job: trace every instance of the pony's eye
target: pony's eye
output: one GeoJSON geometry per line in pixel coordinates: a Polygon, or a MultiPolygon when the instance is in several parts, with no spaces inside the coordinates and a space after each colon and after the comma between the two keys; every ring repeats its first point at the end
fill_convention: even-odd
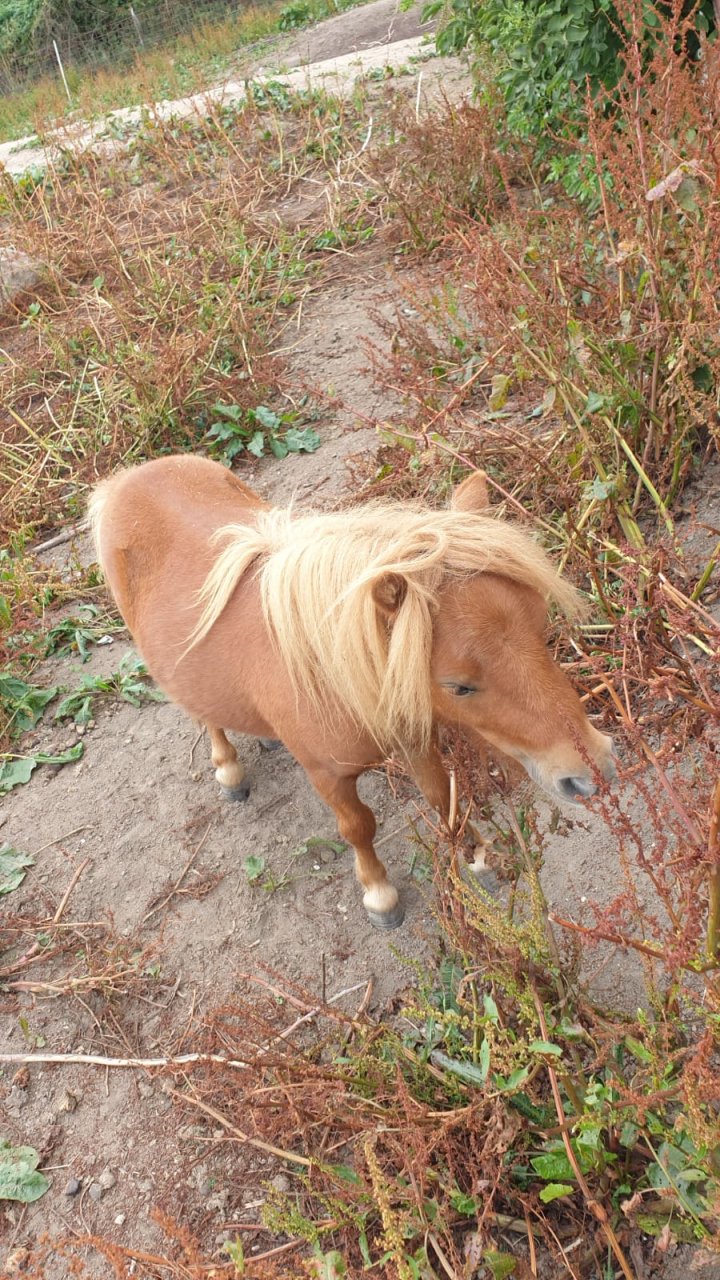
{"type": "Polygon", "coordinates": [[[464,685],[450,685],[450,690],[455,697],[466,697],[477,692],[475,687],[464,685]]]}

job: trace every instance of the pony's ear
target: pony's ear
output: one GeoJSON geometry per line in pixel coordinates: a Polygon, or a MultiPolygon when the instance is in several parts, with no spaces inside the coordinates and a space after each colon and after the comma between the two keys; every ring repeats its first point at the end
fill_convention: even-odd
{"type": "Polygon", "coordinates": [[[387,573],[376,582],[373,587],[373,599],[380,613],[389,621],[393,621],[405,597],[407,590],[407,583],[401,575],[394,573],[387,573]]]}
{"type": "Polygon", "coordinates": [[[467,477],[454,489],[451,500],[451,508],[458,511],[477,512],[485,510],[491,506],[485,471],[478,470],[472,473],[467,477]]]}

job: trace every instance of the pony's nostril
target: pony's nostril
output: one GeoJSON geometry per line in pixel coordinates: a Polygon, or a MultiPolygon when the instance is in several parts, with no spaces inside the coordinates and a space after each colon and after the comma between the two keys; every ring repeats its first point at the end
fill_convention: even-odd
{"type": "Polygon", "coordinates": [[[595,785],[591,778],[587,777],[580,777],[568,776],[558,780],[558,788],[565,799],[572,802],[576,802],[581,799],[590,797],[595,793],[596,789],[595,785]]]}

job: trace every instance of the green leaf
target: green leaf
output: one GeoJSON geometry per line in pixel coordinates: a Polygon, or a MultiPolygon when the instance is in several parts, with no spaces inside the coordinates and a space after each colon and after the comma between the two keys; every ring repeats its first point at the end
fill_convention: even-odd
{"type": "Polygon", "coordinates": [[[542,1202],[547,1204],[554,1200],[573,1193],[574,1186],[564,1183],[550,1183],[542,1188],[539,1193],[539,1197],[542,1202]]]}
{"type": "Polygon", "coordinates": [[[242,418],[242,409],[237,404],[226,404],[222,402],[217,402],[213,407],[213,412],[234,423],[239,423],[242,418]]]}
{"type": "Polygon", "coordinates": [[[501,1091],[511,1091],[517,1089],[528,1077],[531,1069],[527,1066],[514,1070],[506,1080],[500,1075],[494,1076],[493,1081],[496,1088],[501,1091]]]}
{"type": "Polygon", "coordinates": [[[27,783],[36,767],[41,764],[63,764],[73,762],[79,759],[83,753],[83,746],[81,742],[59,755],[51,755],[39,753],[32,757],[24,757],[6,758],[0,765],[0,794],[4,794],[12,790],[15,786],[27,783]]]}
{"type": "Polygon", "coordinates": [[[0,766],[0,794],[5,794],[17,786],[28,782],[38,762],[33,758],[5,759],[0,766]]]}
{"type": "Polygon", "coordinates": [[[344,1280],[347,1275],[347,1271],[346,1264],[341,1254],[336,1250],[332,1250],[325,1254],[318,1254],[318,1261],[321,1265],[317,1268],[318,1280],[344,1280]]]}
{"type": "Polygon", "coordinates": [[[279,436],[270,436],[268,442],[272,453],[278,458],[285,458],[289,451],[285,442],[279,436]]]}
{"type": "Polygon", "coordinates": [[[268,431],[275,432],[279,430],[281,426],[281,420],[277,414],[265,406],[261,405],[253,411],[253,415],[263,428],[268,431]]]}
{"type": "Polygon", "coordinates": [[[627,1120],[622,1126],[619,1136],[619,1140],[622,1145],[627,1148],[632,1148],[637,1141],[639,1133],[639,1129],[637,1125],[627,1120]]]}
{"type": "Polygon", "coordinates": [[[472,1217],[476,1215],[477,1211],[477,1205],[474,1198],[458,1191],[451,1194],[450,1198],[450,1202],[453,1208],[459,1213],[465,1216],[472,1217]]]}
{"type": "Polygon", "coordinates": [[[530,1052],[542,1054],[550,1054],[556,1056],[562,1056],[562,1050],[560,1046],[545,1040],[536,1040],[531,1042],[528,1046],[530,1052]]]}
{"type": "Polygon", "coordinates": [[[330,1168],[333,1173],[344,1181],[355,1184],[361,1184],[362,1180],[354,1168],[346,1165],[339,1164],[335,1165],[331,1165],[330,1168]]]}
{"type": "Polygon", "coordinates": [[[34,758],[34,764],[48,764],[59,765],[74,762],[81,758],[84,750],[83,742],[79,742],[64,752],[57,755],[53,755],[42,753],[37,753],[34,758]]]}
{"type": "Polygon", "coordinates": [[[534,1170],[540,1177],[549,1182],[555,1182],[565,1179],[574,1178],[575,1174],[564,1150],[541,1155],[532,1158],[530,1162],[534,1170]]]}
{"type": "Polygon", "coordinates": [[[0,673],[0,701],[12,719],[13,734],[17,736],[35,726],[41,717],[47,704],[57,695],[58,690],[56,686],[45,689],[31,685],[16,677],[0,673]]]}
{"type": "Polygon", "coordinates": [[[588,414],[598,413],[605,405],[606,401],[605,396],[595,391],[590,391],[587,396],[584,408],[584,412],[588,414]]]}
{"type": "Polygon", "coordinates": [[[651,1064],[654,1060],[654,1056],[642,1043],[632,1036],[627,1035],[624,1040],[624,1044],[633,1056],[638,1060],[646,1064],[651,1064]]]}
{"type": "Polygon", "coordinates": [[[223,1249],[228,1255],[235,1267],[237,1274],[241,1275],[245,1275],[245,1261],[243,1245],[240,1237],[233,1240],[224,1242],[223,1249]]]}
{"type": "Polygon", "coordinates": [[[264,456],[264,444],[265,438],[262,431],[255,431],[246,446],[247,451],[254,456],[258,458],[264,456]]]}
{"type": "Polygon", "coordinates": [[[319,434],[311,428],[290,428],[285,432],[284,439],[289,452],[313,452],[319,447],[321,442],[319,434]]]}
{"type": "Polygon", "coordinates": [[[612,480],[603,481],[596,477],[588,488],[588,492],[593,499],[603,501],[614,494],[616,487],[616,482],[612,480]]]}
{"type": "Polygon", "coordinates": [[[517,1266],[517,1258],[507,1253],[491,1250],[486,1250],[483,1255],[483,1259],[492,1274],[494,1280],[502,1280],[514,1273],[517,1266]]]}
{"type": "Polygon", "coordinates": [[[0,895],[8,894],[19,886],[25,877],[27,868],[34,865],[34,860],[31,856],[16,849],[7,843],[0,846],[0,895]]]}
{"type": "Polygon", "coordinates": [[[266,859],[262,856],[251,855],[243,861],[243,867],[249,883],[252,884],[259,880],[266,868],[266,859]]]}
{"type": "Polygon", "coordinates": [[[19,1147],[13,1148],[8,1139],[1,1139],[0,1144],[0,1199],[12,1200],[22,1203],[30,1203],[40,1198],[49,1188],[49,1182],[45,1175],[36,1170],[40,1157],[33,1147],[19,1147]]]}
{"type": "Polygon", "coordinates": [[[488,993],[484,993],[483,998],[483,1008],[484,1016],[490,1020],[495,1026],[499,1026],[499,1013],[497,1005],[493,997],[488,993]]]}
{"type": "Polygon", "coordinates": [[[431,1054],[431,1060],[433,1064],[442,1068],[454,1075],[466,1083],[481,1087],[486,1083],[489,1066],[489,1053],[488,1055],[487,1069],[482,1061],[479,1066],[454,1059],[437,1050],[431,1054]]]}

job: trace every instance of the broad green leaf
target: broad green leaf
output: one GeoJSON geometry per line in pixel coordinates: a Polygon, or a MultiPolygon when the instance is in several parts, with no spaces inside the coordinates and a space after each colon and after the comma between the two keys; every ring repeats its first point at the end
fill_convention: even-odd
{"type": "Polygon", "coordinates": [[[604,481],[596,477],[588,488],[588,492],[593,499],[604,501],[614,493],[616,488],[616,482],[612,479],[604,481]]]}
{"type": "Polygon", "coordinates": [[[254,456],[258,458],[264,456],[264,446],[265,438],[262,431],[255,431],[246,446],[247,451],[254,456]]]}
{"type": "Polygon", "coordinates": [[[584,408],[584,413],[592,414],[600,411],[605,406],[606,400],[605,396],[595,391],[590,391],[587,396],[584,408]]]}
{"type": "Polygon", "coordinates": [[[12,719],[12,730],[15,737],[34,727],[41,717],[47,704],[57,695],[58,690],[56,686],[44,689],[30,684],[16,677],[0,673],[0,701],[12,719]]]}
{"type": "Polygon", "coordinates": [[[32,758],[5,759],[0,766],[0,794],[5,794],[17,786],[28,782],[38,762],[32,758]]]}
{"type": "Polygon", "coordinates": [[[431,1060],[433,1064],[442,1068],[469,1084],[482,1087],[487,1081],[487,1068],[489,1068],[489,1055],[486,1069],[482,1060],[479,1066],[454,1059],[439,1051],[434,1051],[431,1055],[431,1060]]]}
{"type": "Polygon", "coordinates": [[[624,1043],[627,1048],[636,1059],[646,1064],[651,1064],[654,1060],[654,1055],[642,1043],[632,1036],[628,1035],[624,1038],[624,1043]]]}
{"type": "Polygon", "coordinates": [[[562,1050],[560,1046],[545,1040],[536,1040],[531,1042],[528,1046],[530,1052],[541,1054],[550,1054],[556,1056],[562,1056],[562,1050]]]}
{"type": "Polygon", "coordinates": [[[26,874],[26,869],[34,864],[34,860],[31,856],[16,849],[7,843],[0,846],[0,895],[8,894],[20,885],[26,874]]]}
{"type": "Polygon", "coordinates": [[[530,1163],[538,1175],[549,1182],[558,1182],[565,1179],[569,1179],[575,1176],[565,1151],[558,1151],[552,1153],[540,1155],[531,1159],[530,1163]]]}
{"type": "Polygon", "coordinates": [[[289,450],[284,440],[277,436],[270,436],[268,441],[271,452],[278,458],[285,458],[288,454],[289,450]]]}
{"type": "Polygon", "coordinates": [[[475,1216],[477,1212],[477,1205],[474,1198],[458,1191],[450,1195],[450,1202],[453,1208],[459,1213],[469,1217],[475,1216]]]}
{"type": "Polygon", "coordinates": [[[266,866],[266,859],[261,856],[251,855],[243,861],[243,865],[248,881],[252,884],[260,878],[265,870],[266,866]]]}
{"type": "Polygon", "coordinates": [[[12,1147],[8,1139],[0,1139],[0,1199],[12,1200],[22,1203],[29,1203],[38,1199],[48,1190],[50,1184],[45,1175],[36,1170],[40,1157],[33,1147],[12,1147]]]}
{"type": "Polygon", "coordinates": [[[356,1170],[349,1166],[340,1164],[330,1166],[331,1171],[343,1180],[355,1184],[360,1184],[362,1181],[356,1170]]]}
{"type": "Polygon", "coordinates": [[[574,1186],[564,1183],[549,1183],[547,1186],[543,1187],[539,1194],[540,1200],[544,1203],[549,1203],[556,1199],[572,1194],[574,1190],[574,1186]]]}
{"type": "Polygon", "coordinates": [[[253,415],[265,430],[274,432],[280,429],[281,425],[281,420],[277,414],[265,406],[261,405],[256,408],[253,415]]]}
{"type": "Polygon", "coordinates": [[[65,752],[58,755],[51,755],[39,753],[32,757],[25,757],[7,758],[0,763],[0,795],[8,792],[16,786],[27,783],[36,767],[41,764],[63,764],[73,762],[79,759],[83,753],[83,744],[80,742],[65,752]]]}
{"type": "Polygon", "coordinates": [[[299,429],[297,428],[290,428],[285,432],[284,439],[289,452],[313,452],[319,447],[321,442],[319,434],[314,430],[310,428],[299,429]]]}

